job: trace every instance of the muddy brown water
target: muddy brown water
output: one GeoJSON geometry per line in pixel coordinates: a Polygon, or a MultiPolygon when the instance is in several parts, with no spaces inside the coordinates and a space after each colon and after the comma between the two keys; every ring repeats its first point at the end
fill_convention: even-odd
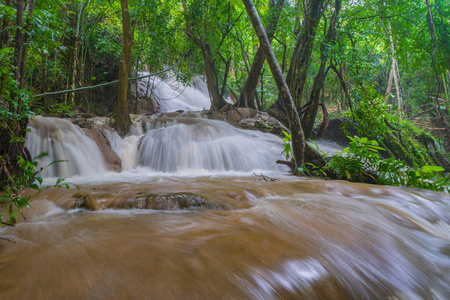
{"type": "Polygon", "coordinates": [[[156,176],[86,180],[77,182],[78,189],[48,189],[33,199],[32,208],[25,210],[26,222],[22,221],[13,228],[2,226],[0,236],[17,242],[0,241],[0,299],[413,299],[450,299],[450,195],[420,190],[300,178],[275,174],[277,181],[267,182],[256,176],[156,176]],[[164,199],[176,193],[201,197],[201,201],[190,208],[168,207],[164,210],[142,209],[149,199],[164,199]],[[90,195],[99,210],[74,209],[76,192],[90,195]]]}

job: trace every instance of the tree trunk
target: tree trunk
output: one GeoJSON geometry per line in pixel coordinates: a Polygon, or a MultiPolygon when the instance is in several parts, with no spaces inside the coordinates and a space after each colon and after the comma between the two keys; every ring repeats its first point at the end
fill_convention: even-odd
{"type": "MultiPolygon", "coordinates": [[[[341,84],[343,95],[344,93],[344,98],[346,102],[346,103],[352,112],[352,106],[350,98],[349,91],[348,87],[343,75],[342,74],[336,67],[332,62],[330,66],[338,77],[339,80],[341,84]]],[[[343,110],[345,110],[344,104],[343,106],[341,103],[342,109],[343,110]]],[[[344,103],[344,101],[341,102],[344,103]]]]}
{"type": "Polygon", "coordinates": [[[205,72],[207,83],[208,90],[211,98],[211,111],[216,111],[226,105],[226,103],[222,96],[220,92],[217,74],[215,68],[215,63],[211,53],[210,45],[194,35],[190,18],[189,19],[186,0],[182,0],[182,4],[186,22],[186,33],[189,39],[191,39],[201,51],[203,60],[205,65],[205,72]]]}
{"type": "MultiPolygon", "coordinates": [[[[25,86],[25,75],[26,69],[27,53],[28,47],[29,37],[28,33],[25,33],[25,35],[23,39],[23,44],[21,53],[21,57],[19,65],[20,65],[19,87],[19,89],[23,89],[25,86]]],[[[26,28],[27,26],[27,28],[32,24],[30,24],[33,13],[34,8],[35,0],[30,0],[28,7],[26,28]]]]}
{"type": "MultiPolygon", "coordinates": [[[[78,9],[76,26],[74,51],[72,67],[72,79],[71,88],[74,89],[76,88],[77,68],[78,62],[79,51],[78,51],[80,43],[79,35],[80,31],[80,23],[81,17],[83,10],[84,3],[80,3],[82,4],[77,4],[79,5],[79,9],[78,9]]],[[[75,93],[71,93],[70,96],[70,101],[72,105],[75,103],[75,93]]]]}
{"type": "MultiPolygon", "coordinates": [[[[243,88],[238,101],[237,106],[242,107],[248,107],[255,108],[255,94],[256,88],[258,81],[265,59],[264,54],[260,46],[255,55],[250,71],[243,88]]],[[[270,14],[269,19],[266,30],[266,33],[270,44],[275,34],[282,8],[285,0],[271,0],[269,6],[269,10],[270,14]]]]}
{"type": "Polygon", "coordinates": [[[253,4],[252,0],[243,0],[245,7],[250,18],[254,29],[260,42],[260,46],[266,58],[281,96],[282,101],[286,110],[287,115],[292,138],[292,150],[294,158],[294,172],[304,165],[305,139],[298,114],[296,110],[287,84],[284,78],[271,47],[268,38],[262,25],[255,7],[253,4]]]}
{"type": "Polygon", "coordinates": [[[132,40],[130,22],[130,18],[128,8],[127,0],[121,0],[122,19],[123,29],[123,33],[124,41],[121,60],[119,64],[119,73],[118,94],[118,98],[117,105],[115,111],[116,119],[116,123],[115,127],[119,135],[123,136],[127,134],[131,124],[131,120],[128,113],[127,99],[128,85],[128,80],[131,63],[131,48],[132,40]]]}
{"type": "Polygon", "coordinates": [[[226,105],[226,103],[221,94],[219,90],[219,85],[217,75],[215,69],[215,64],[211,54],[210,48],[209,44],[202,42],[198,39],[195,38],[197,46],[201,49],[203,59],[205,66],[205,71],[207,83],[208,90],[211,98],[211,106],[210,111],[216,111],[226,105]]]}
{"type": "Polygon", "coordinates": [[[20,78],[20,59],[22,47],[22,34],[24,6],[24,1],[22,0],[17,0],[16,21],[15,45],[14,57],[13,64],[15,68],[16,72],[15,77],[17,86],[18,84],[19,86],[20,78]]]}
{"type": "Polygon", "coordinates": [[[315,120],[317,115],[318,107],[320,96],[321,91],[326,77],[325,66],[328,59],[328,49],[331,43],[333,43],[335,39],[335,32],[337,20],[341,6],[341,0],[336,0],[334,12],[330,20],[329,28],[326,36],[321,46],[321,62],[318,73],[314,79],[312,90],[310,96],[310,102],[311,104],[308,110],[307,118],[307,122],[305,128],[305,135],[307,138],[311,138],[315,120]]]}
{"type": "MultiPolygon", "coordinates": [[[[16,28],[14,44],[14,51],[13,66],[15,69],[15,83],[9,87],[11,91],[11,98],[7,99],[6,104],[11,116],[5,119],[0,119],[0,143],[3,147],[0,147],[0,178],[1,190],[5,186],[15,185],[13,177],[16,175],[21,175],[23,172],[18,163],[19,155],[26,159],[31,160],[24,146],[28,118],[21,115],[23,103],[20,93],[20,82],[23,80],[25,69],[21,67],[22,59],[27,57],[23,52],[27,50],[23,45],[22,30],[23,26],[24,4],[24,0],[18,0],[16,8],[16,28]]],[[[32,11],[32,4],[31,6],[31,13],[29,12],[30,18],[32,11]]]]}
{"type": "Polygon", "coordinates": [[[387,86],[386,93],[385,91],[386,98],[389,97],[392,89],[393,82],[394,70],[393,66],[392,65],[388,81],[387,86]]]}
{"type": "Polygon", "coordinates": [[[443,126],[445,134],[445,138],[447,139],[447,144],[450,144],[450,129],[443,115],[441,110],[439,109],[440,105],[439,101],[437,99],[441,89],[441,83],[439,74],[437,69],[436,62],[434,54],[437,49],[437,43],[435,34],[435,30],[429,0],[426,0],[427,8],[427,21],[429,29],[430,35],[431,55],[433,66],[435,72],[438,85],[438,89],[437,90],[435,98],[434,96],[436,111],[437,113],[442,126],[443,126]]]}
{"type": "Polygon", "coordinates": [[[296,106],[300,107],[302,104],[303,89],[307,78],[307,73],[310,63],[313,46],[318,24],[323,14],[324,6],[324,0],[310,0],[306,8],[305,9],[302,24],[302,29],[297,37],[295,46],[286,80],[293,99],[296,106]]]}
{"type": "MultiPolygon", "coordinates": [[[[401,113],[403,110],[403,101],[400,94],[400,87],[399,78],[400,76],[398,70],[398,62],[396,58],[395,47],[392,32],[391,22],[389,22],[388,27],[389,34],[390,40],[390,45],[392,56],[392,69],[390,76],[391,79],[391,74],[393,78],[395,86],[397,102],[397,107],[400,114],[400,119],[401,117],[401,113]]],[[[390,86],[389,91],[392,87],[392,82],[391,82],[390,86]]]]}

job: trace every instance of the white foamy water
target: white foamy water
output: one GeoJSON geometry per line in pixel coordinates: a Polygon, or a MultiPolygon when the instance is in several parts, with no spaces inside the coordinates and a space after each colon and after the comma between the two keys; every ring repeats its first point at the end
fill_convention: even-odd
{"type": "Polygon", "coordinates": [[[175,172],[185,170],[230,171],[245,171],[249,172],[257,169],[264,170],[284,170],[286,169],[276,164],[276,160],[281,159],[282,143],[281,139],[273,135],[254,131],[247,131],[236,128],[222,121],[186,118],[177,118],[170,122],[166,123],[164,127],[148,131],[141,139],[139,145],[139,165],[149,167],[153,170],[165,172],[175,172]]]}
{"type": "Polygon", "coordinates": [[[104,159],[96,143],[85,134],[79,127],[64,119],[54,118],[35,117],[29,124],[30,131],[27,133],[25,146],[29,149],[31,156],[35,157],[46,151],[48,155],[38,159],[39,167],[44,168],[40,175],[43,177],[63,177],[84,176],[89,177],[106,171],[104,159]],[[52,163],[56,161],[63,161],[65,162],[52,163]]]}
{"type": "MultiPolygon", "coordinates": [[[[170,112],[178,110],[195,111],[199,111],[210,108],[211,103],[207,86],[199,76],[193,78],[190,86],[182,83],[172,76],[167,79],[162,79],[156,76],[142,79],[138,81],[138,93],[148,98],[152,98],[157,104],[161,112],[170,112]]],[[[147,75],[149,72],[143,72],[142,76],[147,75]]]]}

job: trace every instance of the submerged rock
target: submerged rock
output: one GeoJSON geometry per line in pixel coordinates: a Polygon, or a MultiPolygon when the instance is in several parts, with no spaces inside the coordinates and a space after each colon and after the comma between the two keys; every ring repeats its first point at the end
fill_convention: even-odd
{"type": "Polygon", "coordinates": [[[94,211],[99,210],[102,208],[101,207],[98,203],[93,195],[86,192],[77,192],[72,195],[72,197],[76,198],[74,205],[72,208],[84,208],[88,210],[92,210],[94,211]]]}
{"type": "Polygon", "coordinates": [[[117,199],[105,206],[112,208],[129,209],[135,208],[140,209],[165,210],[171,211],[178,210],[227,210],[246,209],[252,206],[248,203],[248,199],[232,192],[222,195],[218,195],[213,200],[201,195],[189,192],[182,192],[159,194],[140,192],[133,197],[128,197],[125,199],[117,199]]]}
{"type": "Polygon", "coordinates": [[[147,209],[162,210],[192,209],[200,207],[205,204],[205,200],[202,196],[191,193],[170,193],[172,194],[160,195],[148,195],[145,200],[147,209]]]}

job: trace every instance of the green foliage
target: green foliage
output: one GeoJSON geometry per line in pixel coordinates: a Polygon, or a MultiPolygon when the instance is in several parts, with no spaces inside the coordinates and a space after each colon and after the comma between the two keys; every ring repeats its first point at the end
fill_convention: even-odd
{"type": "Polygon", "coordinates": [[[325,172],[335,174],[338,179],[343,179],[351,181],[376,183],[384,185],[405,186],[409,186],[428,189],[438,191],[449,191],[450,187],[449,177],[438,176],[436,173],[444,171],[443,167],[427,165],[417,169],[408,169],[406,165],[393,157],[383,160],[378,153],[379,150],[385,150],[374,140],[370,140],[366,138],[353,137],[347,136],[351,141],[349,146],[333,156],[324,168],[325,172]]]}
{"type": "Polygon", "coordinates": [[[366,138],[353,137],[347,136],[351,141],[348,147],[344,149],[339,153],[334,155],[326,165],[326,169],[331,171],[341,179],[346,179],[350,181],[356,181],[365,182],[371,179],[374,179],[370,172],[376,168],[377,163],[381,160],[377,150],[385,150],[379,146],[375,140],[369,140],[366,138]]]}
{"type": "Polygon", "coordinates": [[[34,104],[36,114],[40,115],[56,117],[69,118],[74,116],[77,109],[77,108],[71,105],[66,104],[62,103],[57,103],[49,105],[45,105],[40,103],[36,104],[34,104]]]}
{"type": "Polygon", "coordinates": [[[392,112],[391,114],[392,106],[388,104],[386,99],[370,88],[361,95],[352,112],[349,112],[349,116],[353,118],[358,124],[358,131],[361,136],[384,136],[389,129],[385,121],[397,123],[399,121],[398,114],[392,112]]]}
{"type": "Polygon", "coordinates": [[[286,159],[287,161],[292,156],[291,151],[291,143],[292,139],[291,134],[283,130],[284,131],[282,131],[285,136],[283,139],[283,145],[284,149],[281,154],[285,153],[286,159]]]}
{"type": "MultiPolygon", "coordinates": [[[[21,157],[19,157],[18,163],[20,168],[23,172],[19,175],[13,174],[12,177],[14,184],[4,186],[3,188],[6,193],[0,197],[0,205],[6,205],[9,213],[8,222],[13,225],[17,221],[17,217],[21,214],[23,208],[30,207],[29,203],[30,199],[34,197],[44,190],[50,188],[51,186],[42,187],[43,179],[38,174],[45,168],[41,167],[38,167],[37,159],[49,154],[43,153],[34,158],[34,161],[31,162],[21,157]],[[34,194],[23,196],[22,193],[25,189],[31,189],[36,191],[34,194]]],[[[69,189],[69,183],[65,183],[63,178],[58,178],[53,187],[64,187],[69,189]]],[[[65,162],[63,161],[54,161],[47,166],[47,167],[55,163],[65,162]]],[[[0,222],[3,217],[0,213],[0,222]]]]}

